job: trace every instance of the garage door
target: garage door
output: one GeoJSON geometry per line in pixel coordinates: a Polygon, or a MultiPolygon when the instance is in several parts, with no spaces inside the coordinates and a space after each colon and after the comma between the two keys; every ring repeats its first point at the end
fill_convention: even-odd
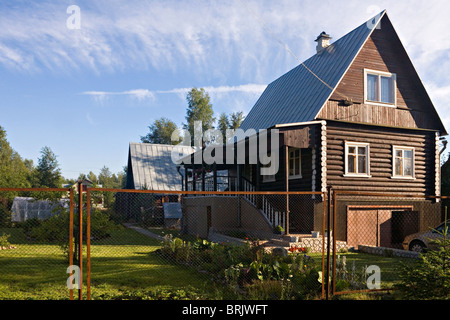
{"type": "Polygon", "coordinates": [[[406,211],[410,212],[414,208],[407,206],[392,207],[354,206],[349,206],[347,210],[347,242],[348,246],[358,249],[358,245],[364,245],[388,247],[395,247],[394,242],[397,240],[393,231],[392,212],[406,211]]]}

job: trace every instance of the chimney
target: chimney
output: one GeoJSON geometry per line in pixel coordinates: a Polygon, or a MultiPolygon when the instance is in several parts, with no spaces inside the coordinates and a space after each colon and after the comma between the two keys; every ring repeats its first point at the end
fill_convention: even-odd
{"type": "Polygon", "coordinates": [[[329,41],[332,39],[327,33],[323,31],[317,38],[315,41],[317,42],[317,44],[316,49],[318,54],[321,50],[322,50],[330,45],[329,41]]]}

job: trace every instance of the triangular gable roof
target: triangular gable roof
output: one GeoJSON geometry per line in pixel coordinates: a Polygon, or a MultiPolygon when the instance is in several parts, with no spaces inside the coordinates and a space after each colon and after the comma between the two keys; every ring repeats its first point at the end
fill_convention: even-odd
{"type": "MultiPolygon", "coordinates": [[[[386,10],[372,18],[330,45],[304,62],[305,67],[301,64],[269,84],[239,127],[244,130],[253,129],[257,130],[270,128],[278,124],[299,123],[315,120],[320,111],[331,96],[363,47],[384,16],[387,16],[386,10]],[[312,74],[307,68],[313,72],[327,84],[325,84],[312,74]]],[[[440,132],[446,134],[445,129],[441,122],[440,132]]],[[[436,111],[433,106],[435,114],[440,121],[436,111]]]]}
{"type": "Polygon", "coordinates": [[[143,189],[163,191],[169,190],[178,191],[182,190],[182,177],[178,171],[176,165],[172,159],[172,150],[176,147],[176,151],[185,155],[193,153],[195,148],[188,146],[139,143],[132,143],[129,146],[128,173],[126,174],[132,175],[134,189],[143,189]]]}

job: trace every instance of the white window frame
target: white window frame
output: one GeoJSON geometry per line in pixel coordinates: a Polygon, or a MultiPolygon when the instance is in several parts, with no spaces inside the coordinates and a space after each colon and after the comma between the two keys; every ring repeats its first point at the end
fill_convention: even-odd
{"type": "Polygon", "coordinates": [[[344,155],[345,171],[344,176],[347,177],[358,177],[367,178],[371,177],[370,172],[370,144],[368,143],[355,142],[349,141],[345,141],[345,150],[344,155]],[[356,147],[354,148],[363,147],[366,149],[366,164],[367,172],[365,173],[358,173],[358,161],[356,161],[356,172],[349,172],[348,169],[348,151],[349,147],[356,147]]]}
{"type": "MultiPolygon", "coordinates": [[[[415,178],[415,149],[414,147],[400,146],[393,145],[392,148],[392,177],[390,178],[397,179],[401,179],[414,180],[415,178]],[[396,157],[395,153],[397,150],[408,151],[412,151],[412,162],[411,167],[412,165],[411,171],[412,169],[412,175],[410,176],[401,175],[397,175],[395,171],[395,163],[396,157]]],[[[404,158],[402,153],[402,159],[404,158]]]]}
{"type": "Polygon", "coordinates": [[[364,69],[364,104],[379,105],[391,107],[396,107],[397,105],[397,85],[396,74],[368,69],[364,69]],[[392,103],[377,101],[368,100],[367,79],[368,74],[369,75],[374,75],[378,76],[378,96],[381,97],[381,76],[388,77],[392,78],[393,82],[393,96],[394,102],[392,103]]]}
{"type": "MultiPolygon", "coordinates": [[[[287,171],[288,169],[288,175],[289,179],[300,179],[302,178],[301,163],[302,163],[301,158],[302,155],[301,148],[298,148],[288,147],[288,166],[287,171]],[[297,164],[299,167],[299,174],[295,175],[291,175],[290,172],[289,164],[291,159],[291,151],[296,151],[294,150],[299,150],[299,156],[297,164]]],[[[295,170],[294,171],[295,173],[295,170]]]]}

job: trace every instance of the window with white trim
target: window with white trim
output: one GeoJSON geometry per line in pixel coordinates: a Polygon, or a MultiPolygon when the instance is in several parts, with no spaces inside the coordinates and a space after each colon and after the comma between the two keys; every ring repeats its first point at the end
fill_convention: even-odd
{"type": "Polygon", "coordinates": [[[414,147],[409,147],[393,146],[393,178],[414,178],[414,147]]]}
{"type": "Polygon", "coordinates": [[[345,176],[355,176],[370,177],[370,170],[369,166],[370,160],[369,143],[345,142],[345,176]]]}
{"type": "Polygon", "coordinates": [[[301,149],[297,148],[289,148],[288,153],[289,158],[288,161],[288,170],[289,179],[292,179],[301,178],[301,149]]]}
{"type": "Polygon", "coordinates": [[[379,104],[395,106],[396,102],[396,74],[366,69],[364,69],[364,73],[365,91],[364,95],[365,99],[365,103],[370,104],[379,104]]]}

